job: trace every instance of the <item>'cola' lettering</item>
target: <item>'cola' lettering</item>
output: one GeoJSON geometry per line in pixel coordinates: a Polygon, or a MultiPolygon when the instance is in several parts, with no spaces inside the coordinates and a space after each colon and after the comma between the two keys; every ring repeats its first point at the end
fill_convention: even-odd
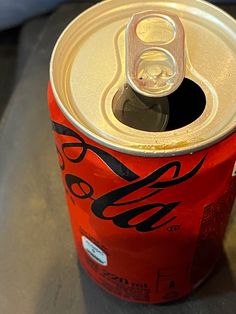
{"type": "Polygon", "coordinates": [[[173,221],[177,217],[172,212],[182,201],[178,201],[169,203],[161,203],[157,202],[148,204],[140,205],[138,203],[159,193],[164,189],[183,183],[193,177],[201,168],[206,158],[206,155],[187,173],[180,175],[181,165],[179,161],[170,162],[157,169],[146,177],[141,178],[122,163],[108,153],[99,148],[86,143],[82,137],[66,126],[53,122],[54,131],[59,134],[71,137],[73,142],[62,144],[61,148],[63,155],[57,146],[57,149],[60,159],[62,165],[61,169],[64,170],[65,164],[63,157],[71,162],[76,163],[80,162],[85,158],[87,150],[91,151],[95,154],[116,174],[127,182],[125,185],[107,193],[97,198],[94,198],[94,190],[92,186],[82,178],[79,177],[74,174],[65,173],[65,181],[68,189],[73,196],[80,199],[91,199],[91,209],[93,214],[97,217],[104,220],[111,220],[116,227],[125,228],[134,228],[140,232],[146,232],[158,229],[173,221]],[[144,188],[148,188],[151,192],[139,198],[132,198],[133,194],[138,191],[144,188]],[[78,155],[73,159],[67,155],[66,150],[69,147],[75,150],[78,148],[78,155]],[[148,213],[142,221],[131,222],[144,213],[148,213]],[[121,211],[117,210],[116,214],[110,215],[108,209],[121,208],[121,211]],[[171,179],[168,180],[162,179],[167,172],[172,174],[171,179]],[[131,200],[125,202],[121,200],[130,195],[131,200]]]}

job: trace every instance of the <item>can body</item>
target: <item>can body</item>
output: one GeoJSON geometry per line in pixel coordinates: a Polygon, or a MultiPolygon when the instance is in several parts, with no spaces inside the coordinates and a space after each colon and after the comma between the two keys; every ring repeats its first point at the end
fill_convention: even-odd
{"type": "Polygon", "coordinates": [[[159,303],[172,301],[186,296],[211,272],[221,252],[224,233],[233,204],[235,195],[236,179],[235,163],[236,155],[236,133],[232,134],[219,143],[191,154],[172,157],[146,157],[130,155],[107,148],[87,137],[71,124],[59,108],[55,100],[50,85],[48,92],[49,104],[55,139],[70,215],[75,242],[80,262],[94,280],[107,291],[125,300],[144,303],[159,303]]]}

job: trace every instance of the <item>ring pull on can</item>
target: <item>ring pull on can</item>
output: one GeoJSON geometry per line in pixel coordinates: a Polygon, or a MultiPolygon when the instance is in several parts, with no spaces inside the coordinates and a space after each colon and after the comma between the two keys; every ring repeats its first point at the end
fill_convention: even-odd
{"type": "Polygon", "coordinates": [[[184,79],[185,71],[184,43],[185,39],[184,30],[181,21],[176,15],[161,11],[145,11],[133,15],[126,29],[126,74],[128,82],[135,91],[145,96],[152,97],[161,97],[166,96],[174,92],[180,85],[184,79]]]}

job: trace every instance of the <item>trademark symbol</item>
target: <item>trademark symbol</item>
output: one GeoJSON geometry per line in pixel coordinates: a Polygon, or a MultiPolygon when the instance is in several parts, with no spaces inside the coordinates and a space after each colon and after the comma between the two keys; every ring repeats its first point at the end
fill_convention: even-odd
{"type": "Polygon", "coordinates": [[[174,232],[179,230],[180,229],[180,225],[173,225],[166,228],[166,230],[170,232],[174,232]]]}

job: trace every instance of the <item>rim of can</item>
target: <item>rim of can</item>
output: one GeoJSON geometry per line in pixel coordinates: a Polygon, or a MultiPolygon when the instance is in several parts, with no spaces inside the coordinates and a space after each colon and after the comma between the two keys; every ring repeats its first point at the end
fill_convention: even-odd
{"type": "MultiPolygon", "coordinates": [[[[168,144],[167,146],[160,149],[158,145],[150,150],[150,147],[146,149],[143,147],[141,148],[134,145],[133,147],[127,147],[118,143],[111,142],[110,140],[104,137],[98,135],[91,131],[83,125],[79,123],[77,119],[71,115],[62,102],[60,97],[54,80],[53,65],[57,49],[64,36],[77,21],[91,12],[98,9],[106,4],[113,3],[120,3],[121,1],[107,0],[94,5],[79,15],[73,20],[71,21],[61,34],[53,50],[50,62],[50,80],[53,93],[57,103],[62,111],[71,123],[83,133],[90,138],[99,143],[114,150],[133,155],[152,157],[161,157],[181,155],[188,153],[192,153],[213,145],[218,142],[225,138],[236,130],[236,117],[234,120],[233,126],[223,133],[217,135],[200,143],[191,144],[191,146],[186,146],[175,148],[172,150],[168,148],[168,144]]],[[[227,21],[234,29],[236,32],[236,20],[227,13],[221,9],[212,4],[202,0],[195,0],[194,3],[203,5],[207,8],[211,8],[215,12],[221,15],[222,19],[224,17],[227,21]]],[[[182,0],[180,4],[184,3],[186,5],[192,3],[193,1],[182,0]]],[[[222,22],[223,29],[225,26],[224,22],[222,22]]],[[[130,4],[134,3],[132,0],[130,0],[130,4]]],[[[231,27],[231,31],[233,35],[233,31],[231,27]]]]}

